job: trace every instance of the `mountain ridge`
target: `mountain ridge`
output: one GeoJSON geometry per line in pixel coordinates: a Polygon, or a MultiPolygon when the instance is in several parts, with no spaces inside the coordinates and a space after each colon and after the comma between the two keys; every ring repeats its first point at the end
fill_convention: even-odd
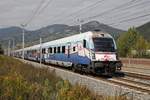
{"type": "Polygon", "coordinates": [[[150,22],[148,22],[144,24],[138,27],[137,26],[137,31],[138,29],[139,33],[143,35],[145,39],[148,39],[146,40],[150,41],[150,22]]]}
{"type": "MultiPolygon", "coordinates": [[[[54,40],[60,38],[61,38],[72,35],[77,34],[79,34],[79,25],[71,26],[63,24],[52,24],[54,25],[49,25],[47,26],[33,31],[29,30],[25,30],[25,43],[31,45],[33,45],[39,43],[39,38],[42,37],[44,41],[43,42],[54,40]]],[[[122,33],[125,31],[115,28],[114,28],[110,26],[100,23],[97,21],[92,21],[87,23],[86,23],[82,25],[82,32],[91,31],[96,30],[94,29],[98,29],[104,32],[110,33],[110,34],[116,38],[122,33]]],[[[22,29],[19,27],[8,27],[10,28],[6,28],[0,29],[0,40],[5,40],[10,37],[15,39],[16,43],[17,44],[21,44],[22,40],[22,29]]]]}

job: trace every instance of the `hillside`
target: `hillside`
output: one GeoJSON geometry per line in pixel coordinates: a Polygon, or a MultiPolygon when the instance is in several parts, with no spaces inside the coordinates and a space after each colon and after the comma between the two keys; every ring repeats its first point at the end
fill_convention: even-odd
{"type": "Polygon", "coordinates": [[[150,41],[150,22],[147,23],[141,26],[137,27],[137,29],[144,37],[145,38],[150,41]]]}
{"type": "MultiPolygon", "coordinates": [[[[25,38],[26,46],[35,44],[39,43],[39,38],[42,37],[43,41],[44,42],[48,41],[53,40],[64,37],[79,33],[79,26],[70,26],[62,24],[53,24],[55,25],[50,25],[46,27],[44,27],[40,29],[32,31],[26,30],[25,33],[25,38]]],[[[93,21],[86,23],[82,25],[82,32],[91,31],[97,29],[98,29],[102,31],[107,32],[111,34],[116,38],[117,38],[119,34],[123,32],[123,31],[106,25],[98,22],[99,21],[93,21]]],[[[0,40],[6,40],[11,37],[15,38],[16,45],[17,44],[21,44],[22,38],[22,33],[21,35],[22,31],[21,28],[17,27],[10,27],[8,28],[0,29],[0,40]]],[[[5,44],[9,44],[7,43],[5,42],[5,44]]]]}

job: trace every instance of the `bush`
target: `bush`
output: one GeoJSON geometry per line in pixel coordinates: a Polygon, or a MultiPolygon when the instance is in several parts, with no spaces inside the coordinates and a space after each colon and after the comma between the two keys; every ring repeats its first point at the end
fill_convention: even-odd
{"type": "Polygon", "coordinates": [[[98,97],[93,95],[95,94],[92,94],[86,87],[82,87],[79,85],[74,86],[76,87],[72,87],[68,81],[62,81],[62,82],[57,84],[57,87],[59,87],[58,90],[57,100],[80,100],[78,99],[83,100],[97,100],[101,98],[95,98],[98,97]]]}
{"type": "Polygon", "coordinates": [[[2,56],[0,56],[0,95],[0,99],[3,100],[42,100],[48,100],[55,99],[56,97],[57,92],[56,89],[56,85],[59,81],[63,80],[62,79],[56,76],[54,71],[50,72],[49,73],[48,69],[42,68],[36,68],[31,65],[27,64],[25,64],[15,59],[10,58],[2,56]]]}

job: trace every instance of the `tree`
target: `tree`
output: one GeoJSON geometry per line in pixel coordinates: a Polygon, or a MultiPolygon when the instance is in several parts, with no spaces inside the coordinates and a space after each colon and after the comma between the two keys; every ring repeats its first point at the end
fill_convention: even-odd
{"type": "Polygon", "coordinates": [[[3,54],[4,54],[4,50],[2,49],[2,45],[0,43],[0,55],[3,54]]]}
{"type": "Polygon", "coordinates": [[[149,44],[148,43],[142,36],[139,36],[137,41],[135,47],[137,53],[137,57],[142,57],[146,56],[146,52],[148,49],[149,44]]]}
{"type": "Polygon", "coordinates": [[[125,57],[134,57],[132,56],[137,57],[144,57],[148,56],[147,54],[147,50],[150,49],[150,43],[148,43],[148,41],[144,39],[144,37],[140,35],[138,31],[137,32],[135,28],[130,28],[128,31],[120,36],[117,41],[118,51],[120,55],[120,56],[125,57]]]}
{"type": "Polygon", "coordinates": [[[123,57],[127,57],[127,56],[131,55],[132,50],[135,49],[135,45],[137,40],[137,38],[139,34],[136,30],[135,28],[131,28],[126,32],[124,33],[118,38],[117,43],[119,55],[123,57]]]}

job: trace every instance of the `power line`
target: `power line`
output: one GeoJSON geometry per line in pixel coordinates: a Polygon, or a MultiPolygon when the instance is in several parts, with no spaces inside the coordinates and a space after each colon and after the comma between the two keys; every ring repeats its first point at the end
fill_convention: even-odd
{"type": "MultiPolygon", "coordinates": [[[[116,11],[118,10],[127,11],[127,10],[137,6],[141,6],[140,5],[144,7],[146,6],[143,4],[149,4],[150,2],[148,1],[145,2],[143,2],[131,5],[132,6],[128,6],[124,8],[118,9],[116,11]]],[[[118,16],[123,15],[121,14],[115,14],[118,16]]],[[[101,16],[102,17],[106,16],[105,15],[105,14],[101,16]]],[[[109,15],[111,13],[110,11],[109,15]]],[[[142,7],[142,9],[143,9],[143,8],[142,7]]],[[[114,12],[113,11],[113,13],[114,13],[114,12]]]]}
{"type": "Polygon", "coordinates": [[[135,17],[126,19],[124,20],[122,20],[117,23],[112,23],[106,25],[111,25],[120,24],[126,22],[132,21],[138,19],[145,17],[146,17],[150,16],[150,12],[149,14],[146,14],[135,17]]]}
{"type": "MultiPolygon", "coordinates": [[[[142,10],[138,11],[137,11],[134,13],[130,13],[125,16],[121,17],[120,16],[122,15],[120,15],[108,17],[108,19],[112,19],[113,21],[117,22],[118,20],[122,20],[128,18],[128,19],[132,16],[136,16],[143,13],[143,12],[148,11],[149,13],[150,8],[146,9],[143,8],[142,10]],[[116,19],[116,17],[118,17],[119,16],[119,18],[116,19]],[[117,21],[115,21],[115,20],[116,20],[117,21]]],[[[124,15],[126,14],[121,14],[124,15]]],[[[103,20],[105,20],[104,18],[103,20]]],[[[147,8],[147,7],[146,6],[146,8],[147,8]]],[[[126,13],[126,12],[125,11],[125,13],[126,13]]],[[[105,16],[105,18],[106,18],[106,17],[105,16]]]]}
{"type": "MultiPolygon", "coordinates": [[[[103,16],[107,14],[108,14],[113,11],[117,11],[122,9],[123,11],[123,9],[126,10],[133,7],[138,6],[142,4],[149,3],[147,2],[143,2],[135,4],[133,3],[135,3],[140,0],[132,0],[130,1],[125,3],[113,8],[114,9],[110,9],[101,13],[97,15],[91,16],[83,19],[92,19],[98,17],[103,16]],[[132,4],[134,5],[131,5],[132,4]]],[[[73,17],[75,13],[77,17],[77,15],[80,15],[78,14],[88,9],[89,12],[89,9],[93,8],[94,6],[106,0],[101,0],[99,1],[98,1],[92,4],[78,10],[64,17],[73,17]]],[[[37,14],[39,14],[43,12],[46,7],[47,9],[47,7],[50,3],[51,2],[53,1],[51,0],[52,1],[48,1],[46,5],[44,7],[40,7],[38,11],[34,11],[37,12],[35,15],[33,15],[33,17],[30,22],[32,21],[32,20],[36,15],[37,14]]],[[[123,23],[124,21],[132,19],[131,20],[134,18],[128,18],[130,19],[126,19],[119,21],[119,23],[123,23]]],[[[58,19],[54,20],[54,21],[58,21],[60,19],[56,20],[58,19]]],[[[115,23],[111,23],[110,25],[114,24],[115,23]]]]}
{"type": "Polygon", "coordinates": [[[117,26],[123,23],[130,22],[128,21],[133,21],[141,18],[150,16],[150,12],[149,14],[146,14],[138,16],[131,18],[127,18],[129,19],[122,20],[116,23],[111,23],[105,24],[104,22],[105,25],[112,26],[117,26]]]}
{"type": "Polygon", "coordinates": [[[35,11],[27,21],[25,24],[26,25],[27,25],[33,21],[35,17],[42,13],[48,6],[53,0],[48,0],[46,4],[44,6],[45,0],[41,0],[41,1],[37,7],[36,7],[35,11]]]}
{"type": "MultiPolygon", "coordinates": [[[[102,0],[95,2],[89,5],[78,10],[72,13],[67,15],[68,16],[63,16],[66,17],[74,16],[74,14],[78,13],[86,9],[87,10],[88,9],[92,9],[90,8],[104,1],[106,0],[102,0]]],[[[60,16],[61,16],[65,13],[64,12],[60,14],[55,17],[60,16]]],[[[58,19],[57,19],[53,21],[53,22],[61,20],[62,18],[58,19]]]]}
{"type": "MultiPolygon", "coordinates": [[[[95,17],[96,18],[96,16],[98,16],[99,17],[100,16],[102,17],[113,12],[113,11],[117,11],[123,9],[126,10],[126,8],[132,8],[133,6],[130,6],[131,5],[134,3],[138,2],[139,0],[132,0],[128,2],[118,6],[112,9],[109,9],[109,10],[103,12],[97,15],[95,15],[91,17],[95,17]],[[98,16],[98,15],[100,15],[98,16]],[[129,7],[128,7],[129,6],[129,7]]],[[[84,19],[90,19],[90,17],[84,18],[84,19]]]]}
{"type": "Polygon", "coordinates": [[[75,12],[67,16],[67,17],[72,16],[75,14],[77,14],[82,11],[93,8],[93,6],[94,6],[101,3],[102,2],[107,0],[101,0],[99,1],[98,1],[86,7],[82,8],[75,12]]]}
{"type": "Polygon", "coordinates": [[[53,0],[49,0],[44,6],[45,7],[43,7],[39,10],[38,15],[40,15],[43,11],[44,13],[44,11],[49,5],[53,0]]]}
{"type": "Polygon", "coordinates": [[[129,4],[131,4],[135,2],[136,1],[138,0],[132,0],[128,2],[113,8],[113,9],[108,10],[96,15],[85,18],[86,19],[90,19],[98,17],[103,16],[103,15],[115,10],[119,10],[117,9],[127,6],[129,4]]]}
{"type": "Polygon", "coordinates": [[[36,15],[41,8],[45,1],[46,0],[41,0],[35,10],[31,16],[31,17],[28,18],[27,21],[25,19],[25,23],[26,25],[30,23],[36,15]]]}
{"type": "MultiPolygon", "coordinates": [[[[114,8],[115,9],[111,9],[105,12],[101,13],[103,15],[98,15],[100,16],[104,16],[104,15],[111,11],[116,10],[120,10],[116,8],[121,7],[125,7],[127,3],[131,3],[131,2],[134,3],[132,2],[136,3],[134,2],[138,0],[133,0],[129,2],[128,2],[125,4],[119,6],[114,8]],[[107,13],[106,13],[106,12],[107,12],[107,13]]],[[[130,20],[128,21],[132,20],[143,17],[149,16],[150,15],[146,15],[142,16],[139,16],[134,18],[130,18],[125,20],[122,20],[118,23],[120,23],[130,20]]],[[[139,5],[144,4],[149,2],[141,2],[143,3],[136,4],[136,6],[139,5]]],[[[135,5],[131,6],[130,6],[127,8],[135,7],[135,5]]],[[[110,25],[114,24],[115,23],[111,23],[110,25]]],[[[137,12],[135,13],[133,14],[135,14],[139,13],[137,12]]],[[[93,17],[98,17],[97,15],[93,17]]],[[[91,18],[94,16],[90,17],[91,18]]],[[[124,16],[123,18],[125,18],[124,16]]],[[[120,17],[120,19],[121,19],[121,18],[120,17]]]]}
{"type": "MultiPolygon", "coordinates": [[[[142,10],[131,14],[126,16],[124,16],[118,19],[123,19],[131,17],[129,16],[134,16],[138,14],[138,15],[142,13],[147,10],[148,12],[150,9],[150,8],[148,9],[144,9],[144,11],[142,10]]],[[[114,16],[114,18],[115,18],[115,17],[114,16]]]]}
{"type": "MultiPolygon", "coordinates": [[[[119,23],[111,23],[111,24],[107,24],[107,25],[115,25],[118,24],[118,25],[122,23],[128,22],[132,20],[135,20],[140,18],[149,16],[149,14],[148,15],[146,14],[146,15],[141,15],[137,17],[134,17],[134,18],[128,18],[128,17],[130,17],[131,15],[136,15],[139,14],[140,12],[136,12],[136,13],[131,14],[130,16],[126,16],[118,19],[121,19],[121,21],[119,21],[119,23]],[[128,19],[124,19],[124,18],[128,18],[128,19]],[[124,20],[122,20],[122,18],[123,18],[124,20]]],[[[126,10],[125,8],[128,8],[128,9],[137,6],[145,4],[150,3],[150,2],[143,2],[133,5],[132,6],[124,7],[124,10],[123,11],[126,10]]],[[[104,15],[100,15],[100,16],[104,16],[105,14],[104,15]]],[[[116,10],[120,10],[120,9],[116,9],[116,10]]],[[[121,16],[121,15],[118,15],[118,16],[121,16]]],[[[111,18],[114,18],[114,17],[111,17],[111,18]]],[[[144,11],[146,10],[144,9],[144,11]]],[[[142,13],[143,11],[141,11],[142,13]]],[[[135,2],[134,3],[135,3],[135,2]]],[[[147,9],[148,10],[148,9],[147,9]]],[[[116,18],[116,17],[115,18],[116,18]]]]}
{"type": "MultiPolygon", "coordinates": [[[[136,2],[140,0],[132,0],[128,2],[118,6],[112,9],[102,12],[102,13],[91,17],[83,18],[84,20],[91,19],[94,17],[99,16],[97,15],[102,16],[103,16],[103,15],[115,10],[119,9],[117,8],[122,8],[128,6],[128,5],[136,2]]],[[[73,14],[78,13],[78,11],[74,12],[76,13],[69,14],[68,16],[65,17],[73,17],[73,14]]],[[[95,2],[92,6],[91,4],[91,7],[96,4],[95,2]]],[[[84,10],[85,8],[89,8],[87,7],[86,7],[81,10],[84,10]]],[[[55,20],[53,21],[57,21],[59,20],[55,20]]],[[[66,19],[69,20],[71,19],[66,19]]],[[[79,11],[80,11],[80,10],[79,9],[79,11]]],[[[63,19],[63,21],[64,21],[64,20],[63,19]]]]}
{"type": "Polygon", "coordinates": [[[132,18],[127,19],[120,21],[120,23],[125,22],[129,22],[127,21],[138,19],[144,17],[150,16],[150,14],[146,14],[144,15],[143,15],[132,18]]]}
{"type": "Polygon", "coordinates": [[[138,3],[134,5],[129,6],[124,9],[121,10],[124,10],[129,9],[137,6],[146,4],[150,2],[150,1],[146,1],[144,2],[138,3]]]}

